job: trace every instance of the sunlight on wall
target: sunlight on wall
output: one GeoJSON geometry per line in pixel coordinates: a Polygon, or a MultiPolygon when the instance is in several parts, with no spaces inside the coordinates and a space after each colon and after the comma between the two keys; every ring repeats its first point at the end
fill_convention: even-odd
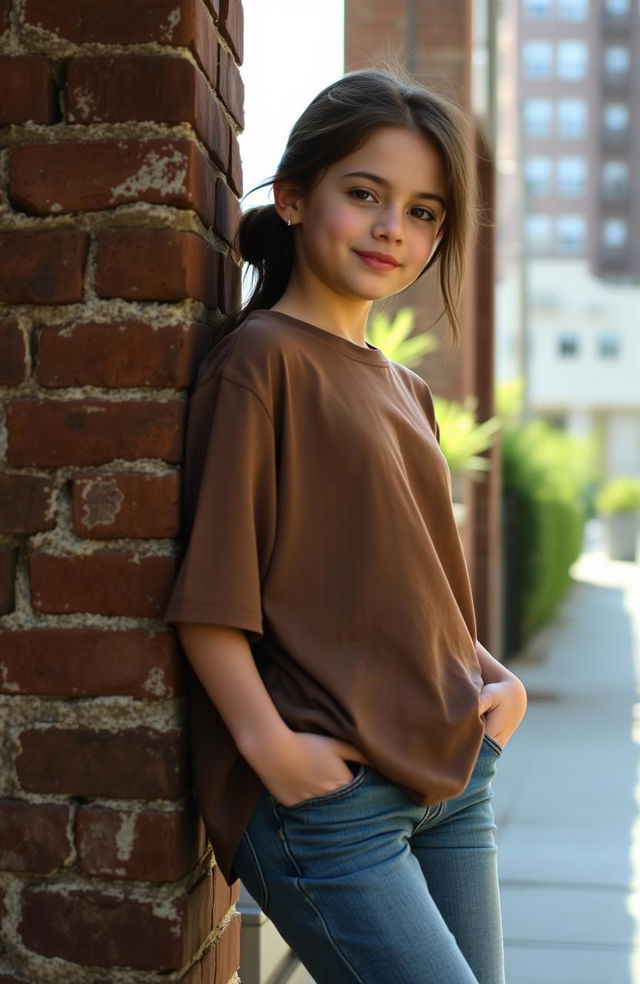
{"type": "MultiPolygon", "coordinates": [[[[309,102],[321,89],[343,73],[344,27],[344,0],[323,0],[321,7],[307,0],[244,0],[245,32],[245,56],[241,72],[246,88],[245,109],[246,117],[245,130],[240,138],[245,194],[273,174],[285,146],[291,127],[309,102]]],[[[267,191],[260,189],[243,202],[243,209],[269,201],[267,191]]]]}

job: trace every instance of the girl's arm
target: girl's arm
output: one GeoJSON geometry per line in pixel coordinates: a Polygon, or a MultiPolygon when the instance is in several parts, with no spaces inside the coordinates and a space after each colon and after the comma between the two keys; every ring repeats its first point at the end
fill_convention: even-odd
{"type": "Polygon", "coordinates": [[[525,713],[527,705],[526,689],[520,680],[489,653],[480,642],[476,642],[476,649],[484,683],[480,696],[480,713],[485,715],[486,732],[503,746],[505,745],[517,728],[525,713]]]}
{"type": "Polygon", "coordinates": [[[257,668],[244,632],[235,628],[208,624],[180,623],[177,627],[181,643],[198,678],[226,724],[240,752],[277,800],[287,806],[323,792],[331,791],[351,780],[352,773],[345,763],[346,759],[364,761],[362,753],[350,744],[328,736],[293,731],[286,725],[272,701],[257,668]]]}

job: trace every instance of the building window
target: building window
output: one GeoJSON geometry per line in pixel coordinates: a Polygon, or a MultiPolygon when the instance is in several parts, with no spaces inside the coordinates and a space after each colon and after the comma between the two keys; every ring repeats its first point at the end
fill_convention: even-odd
{"type": "Polygon", "coordinates": [[[612,45],[606,47],[604,51],[603,61],[605,74],[610,78],[618,78],[627,74],[630,67],[630,52],[628,47],[620,45],[612,45]]]}
{"type": "Polygon", "coordinates": [[[585,193],[587,170],[585,159],[580,157],[563,157],[558,160],[557,165],[557,189],[560,196],[573,198],[580,197],[585,193]]]}
{"type": "Polygon", "coordinates": [[[560,79],[574,81],[582,80],[586,78],[587,70],[587,61],[588,49],[585,42],[572,40],[559,42],[558,47],[558,55],[557,74],[560,79]]]}
{"type": "Polygon", "coordinates": [[[549,137],[551,134],[552,116],[552,104],[550,100],[542,99],[527,99],[524,104],[523,117],[525,134],[529,137],[549,137]]]}
{"type": "Polygon", "coordinates": [[[603,358],[617,358],[620,354],[620,340],[617,334],[613,332],[604,332],[599,335],[597,342],[597,346],[598,354],[603,358]]]}
{"type": "Polygon", "coordinates": [[[522,0],[522,7],[524,16],[528,20],[546,21],[550,19],[551,15],[551,0],[522,0]]]}
{"type": "Polygon", "coordinates": [[[557,218],[556,231],[557,245],[560,252],[572,255],[578,255],[583,253],[585,247],[586,229],[585,217],[579,215],[564,215],[557,218]]]}
{"type": "Polygon", "coordinates": [[[611,103],[604,106],[603,117],[604,129],[611,134],[618,134],[627,130],[629,123],[629,107],[623,103],[611,103]]]}
{"type": "Polygon", "coordinates": [[[588,10],[588,0],[558,0],[558,19],[562,21],[581,22],[587,20],[588,10]]]}
{"type": "Polygon", "coordinates": [[[557,121],[558,135],[563,138],[570,139],[578,139],[583,138],[586,134],[587,117],[586,104],[585,100],[577,99],[564,99],[558,101],[557,108],[557,121]]]}
{"type": "Polygon", "coordinates": [[[610,16],[619,17],[626,16],[630,10],[630,0],[605,0],[604,7],[605,12],[610,16]]]}
{"type": "Polygon", "coordinates": [[[627,162],[611,160],[604,163],[602,169],[602,191],[608,198],[624,197],[628,191],[629,183],[629,167],[627,162]]]}
{"type": "Polygon", "coordinates": [[[615,250],[625,247],[627,243],[628,231],[627,220],[619,218],[612,218],[604,221],[602,225],[602,243],[605,248],[615,250]]]}
{"type": "Polygon", "coordinates": [[[552,166],[551,161],[548,157],[540,157],[536,156],[527,158],[525,162],[525,176],[527,188],[527,192],[533,197],[543,197],[549,195],[551,191],[552,166]]]}
{"type": "Polygon", "coordinates": [[[558,339],[558,353],[562,358],[571,357],[576,357],[579,353],[579,342],[578,337],[575,333],[563,332],[558,339]]]}
{"type": "Polygon", "coordinates": [[[526,243],[529,250],[534,253],[543,253],[548,252],[551,246],[552,238],[552,229],[551,218],[546,215],[531,214],[526,217],[526,243]]]}
{"type": "Polygon", "coordinates": [[[552,71],[552,58],[553,52],[551,43],[547,41],[529,41],[524,43],[522,51],[523,53],[522,59],[523,71],[525,77],[531,79],[547,79],[551,77],[552,71]]]}

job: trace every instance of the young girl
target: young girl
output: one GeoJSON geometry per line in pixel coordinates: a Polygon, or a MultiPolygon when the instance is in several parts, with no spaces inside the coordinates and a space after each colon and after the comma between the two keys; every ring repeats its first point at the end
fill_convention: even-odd
{"type": "Polygon", "coordinates": [[[524,713],[526,699],[520,682],[478,643],[469,580],[452,510],[450,474],[442,452],[429,385],[364,339],[371,302],[403,291],[440,257],[440,283],[447,313],[456,331],[455,307],[470,211],[466,121],[448,101],[411,81],[375,70],[351,73],[319,93],[295,125],[273,182],[275,204],[250,210],[241,220],[240,253],[259,271],[254,293],[203,363],[191,397],[184,480],[187,547],[165,617],[176,625],[189,662],[191,748],[195,791],[219,867],[227,881],[241,880],[319,984],[499,984],[503,981],[501,925],[496,871],[491,781],[499,754],[524,713]]]}

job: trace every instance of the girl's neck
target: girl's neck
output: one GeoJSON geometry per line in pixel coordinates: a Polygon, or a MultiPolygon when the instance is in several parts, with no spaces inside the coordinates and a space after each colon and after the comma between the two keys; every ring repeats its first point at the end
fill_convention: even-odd
{"type": "Polygon", "coordinates": [[[284,293],[276,303],[272,306],[272,310],[309,323],[362,346],[366,347],[365,334],[368,317],[372,302],[366,300],[329,297],[311,297],[308,290],[303,291],[291,280],[284,293]]]}

